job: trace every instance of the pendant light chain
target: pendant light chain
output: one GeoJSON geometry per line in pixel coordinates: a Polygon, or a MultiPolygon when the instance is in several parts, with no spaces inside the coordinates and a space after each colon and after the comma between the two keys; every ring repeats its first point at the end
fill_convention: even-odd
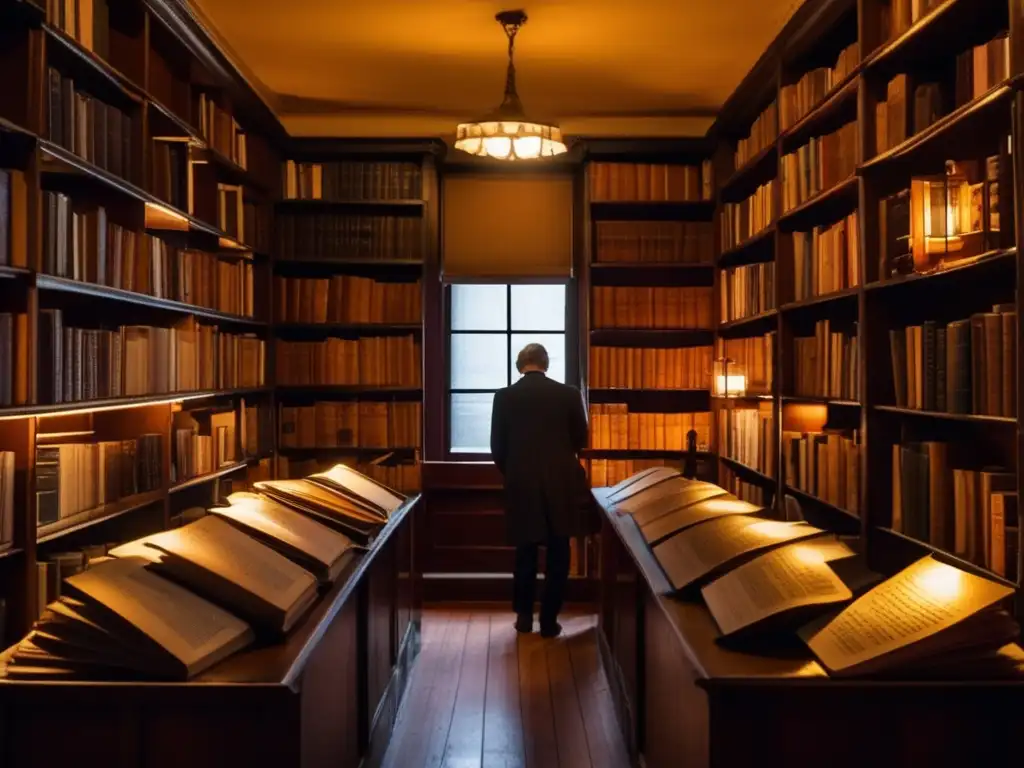
{"type": "Polygon", "coordinates": [[[514,51],[515,39],[518,32],[522,25],[521,23],[506,23],[502,25],[508,38],[508,61],[506,81],[504,97],[506,102],[513,98],[517,97],[515,64],[514,63],[514,51]]]}

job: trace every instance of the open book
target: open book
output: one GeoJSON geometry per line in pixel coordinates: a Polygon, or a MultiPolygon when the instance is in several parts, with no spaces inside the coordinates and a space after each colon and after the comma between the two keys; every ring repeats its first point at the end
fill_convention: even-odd
{"type": "Polygon", "coordinates": [[[682,476],[678,470],[670,467],[653,467],[634,474],[609,489],[608,499],[612,502],[624,500],[630,496],[656,484],[672,478],[682,476]]]}
{"type": "Polygon", "coordinates": [[[350,559],[351,554],[360,549],[345,535],[262,495],[245,492],[235,492],[228,497],[229,506],[211,508],[209,512],[220,517],[314,574],[321,583],[333,583],[350,559]]]}
{"type": "Polygon", "coordinates": [[[660,514],[666,513],[672,509],[707,497],[727,493],[721,488],[713,484],[689,479],[678,476],[664,481],[656,485],[646,488],[627,499],[615,503],[613,509],[620,514],[630,514],[640,526],[658,513],[643,513],[661,499],[680,499],[677,505],[666,508],[662,505],[660,514]],[[639,514],[642,519],[636,519],[639,514]]]}
{"type": "Polygon", "coordinates": [[[791,542],[824,534],[822,530],[806,524],[782,522],[741,515],[726,515],[683,530],[653,548],[653,553],[668,577],[674,589],[679,591],[706,581],[735,566],[759,552],[791,542]]]}
{"type": "Polygon", "coordinates": [[[111,549],[110,554],[115,557],[137,557],[149,561],[152,569],[186,586],[194,592],[224,607],[253,624],[276,633],[288,631],[314,602],[317,595],[317,582],[313,574],[216,516],[207,516],[186,526],[146,537],[111,549]]]}
{"type": "Polygon", "coordinates": [[[713,494],[704,491],[692,494],[684,493],[680,495],[685,502],[681,508],[673,497],[666,497],[633,516],[640,524],[640,530],[646,541],[653,546],[678,532],[697,524],[725,515],[755,515],[764,511],[763,507],[741,500],[729,493],[713,494]],[[660,514],[660,507],[671,507],[667,513],[660,514]]]}
{"type": "Polygon", "coordinates": [[[801,631],[801,636],[822,665],[835,677],[906,672],[917,669],[969,667],[975,659],[982,662],[1019,637],[1019,625],[998,605],[1015,593],[1011,587],[971,574],[928,555],[872,589],[827,621],[817,622],[801,631]]]}
{"type": "Polygon", "coordinates": [[[82,678],[86,679],[139,678],[186,680],[250,644],[254,638],[251,627],[233,615],[146,568],[144,559],[112,559],[66,579],[66,594],[48,607],[32,632],[12,651],[6,673],[13,678],[82,678]]]}
{"type": "Polygon", "coordinates": [[[309,480],[349,498],[356,503],[372,506],[386,521],[406,500],[405,496],[352,469],[344,464],[337,464],[329,470],[309,476],[309,480]]]}
{"type": "Polygon", "coordinates": [[[820,537],[779,547],[743,564],[704,587],[702,595],[723,636],[748,635],[795,629],[829,607],[847,602],[881,577],[868,570],[845,543],[831,537],[820,537]]]}

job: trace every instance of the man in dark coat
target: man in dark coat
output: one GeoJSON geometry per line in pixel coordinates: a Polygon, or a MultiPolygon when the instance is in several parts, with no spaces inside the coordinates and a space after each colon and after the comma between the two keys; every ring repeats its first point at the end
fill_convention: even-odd
{"type": "Polygon", "coordinates": [[[556,637],[562,630],[556,619],[562,606],[570,562],[570,537],[589,534],[591,500],[587,479],[578,457],[587,442],[588,430],[586,416],[579,390],[546,378],[550,358],[543,346],[529,343],[517,356],[517,369],[523,376],[516,384],[498,391],[494,396],[491,429],[491,454],[504,479],[508,541],[516,547],[513,606],[517,616],[515,627],[520,632],[532,632],[539,545],[546,545],[546,577],[540,616],[541,636],[556,637]]]}

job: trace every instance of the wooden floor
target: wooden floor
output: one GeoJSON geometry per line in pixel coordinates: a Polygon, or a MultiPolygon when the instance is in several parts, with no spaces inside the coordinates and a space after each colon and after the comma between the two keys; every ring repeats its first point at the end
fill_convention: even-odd
{"type": "Polygon", "coordinates": [[[423,643],[383,766],[393,768],[626,768],[630,764],[616,723],[607,683],[599,660],[594,616],[580,615],[562,617],[563,636],[549,641],[536,634],[520,636],[513,630],[511,612],[486,608],[426,609],[423,618],[423,643]]]}

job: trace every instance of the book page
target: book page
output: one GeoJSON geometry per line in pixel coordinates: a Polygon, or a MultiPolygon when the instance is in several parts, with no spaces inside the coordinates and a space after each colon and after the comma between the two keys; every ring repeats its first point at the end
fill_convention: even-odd
{"type": "Polygon", "coordinates": [[[295,499],[298,503],[307,504],[327,515],[348,517],[354,520],[379,525],[382,521],[380,513],[373,513],[360,507],[341,496],[305,479],[297,480],[282,480],[262,482],[255,484],[256,488],[269,494],[287,499],[295,499]]]}
{"type": "Polygon", "coordinates": [[[337,464],[329,470],[310,476],[315,479],[323,479],[354,495],[367,501],[389,514],[398,509],[406,501],[403,497],[342,464],[337,464]]]}
{"type": "Polygon", "coordinates": [[[608,497],[609,501],[617,503],[622,502],[633,497],[642,492],[665,482],[700,483],[710,486],[710,483],[704,483],[684,478],[677,472],[672,474],[664,473],[652,473],[642,478],[631,484],[621,491],[608,497]]]}
{"type": "Polygon", "coordinates": [[[740,515],[727,515],[690,528],[675,535],[653,548],[653,552],[676,590],[682,589],[739,556],[770,547],[824,533],[823,531],[803,523],[780,522],[740,515]]]}
{"type": "Polygon", "coordinates": [[[152,563],[156,563],[160,562],[162,558],[162,554],[160,550],[150,545],[151,542],[162,534],[154,534],[154,535],[141,538],[123,544],[109,550],[108,554],[112,557],[117,558],[126,558],[131,557],[140,558],[152,563]]]}
{"type": "Polygon", "coordinates": [[[217,517],[208,516],[183,527],[165,532],[150,539],[149,544],[156,547],[240,586],[277,608],[287,611],[316,586],[315,577],[300,566],[217,517]]]}
{"type": "Polygon", "coordinates": [[[833,539],[819,538],[780,547],[740,566],[703,588],[702,595],[722,633],[727,635],[754,624],[780,612],[803,606],[834,603],[851,599],[854,595],[828,564],[831,560],[854,556],[854,552],[846,545],[833,539]]]}
{"type": "Polygon", "coordinates": [[[680,477],[676,477],[647,488],[632,495],[627,499],[615,503],[613,508],[617,513],[635,515],[647,505],[663,498],[677,494],[695,494],[698,499],[701,493],[710,493],[712,488],[716,493],[725,493],[724,489],[714,485],[700,481],[695,481],[680,477]]]}
{"type": "Polygon", "coordinates": [[[117,614],[136,627],[188,667],[217,652],[225,646],[252,639],[251,628],[238,618],[175,584],[146,569],[145,562],[131,558],[111,560],[68,578],[67,583],[93,600],[117,614]]]}
{"type": "Polygon", "coordinates": [[[678,470],[668,467],[653,467],[637,473],[609,488],[608,498],[612,499],[621,494],[634,484],[645,478],[657,476],[657,482],[666,479],[681,475],[678,470]]]}
{"type": "Polygon", "coordinates": [[[649,523],[641,524],[641,532],[648,543],[658,541],[672,534],[697,524],[723,515],[736,514],[753,515],[763,511],[762,507],[738,499],[730,494],[724,494],[699,501],[671,511],[667,514],[659,516],[649,523]]]}
{"type": "Polygon", "coordinates": [[[918,561],[863,595],[807,640],[809,647],[826,668],[836,672],[850,668],[922,640],[941,631],[1013,594],[1011,588],[966,572],[928,556],[918,561]]]}
{"type": "Polygon", "coordinates": [[[227,498],[231,506],[210,509],[211,513],[234,520],[243,525],[278,540],[329,567],[335,563],[354,544],[347,537],[314,520],[268,498],[255,496],[244,497],[240,494],[233,494],[227,498]]]}

